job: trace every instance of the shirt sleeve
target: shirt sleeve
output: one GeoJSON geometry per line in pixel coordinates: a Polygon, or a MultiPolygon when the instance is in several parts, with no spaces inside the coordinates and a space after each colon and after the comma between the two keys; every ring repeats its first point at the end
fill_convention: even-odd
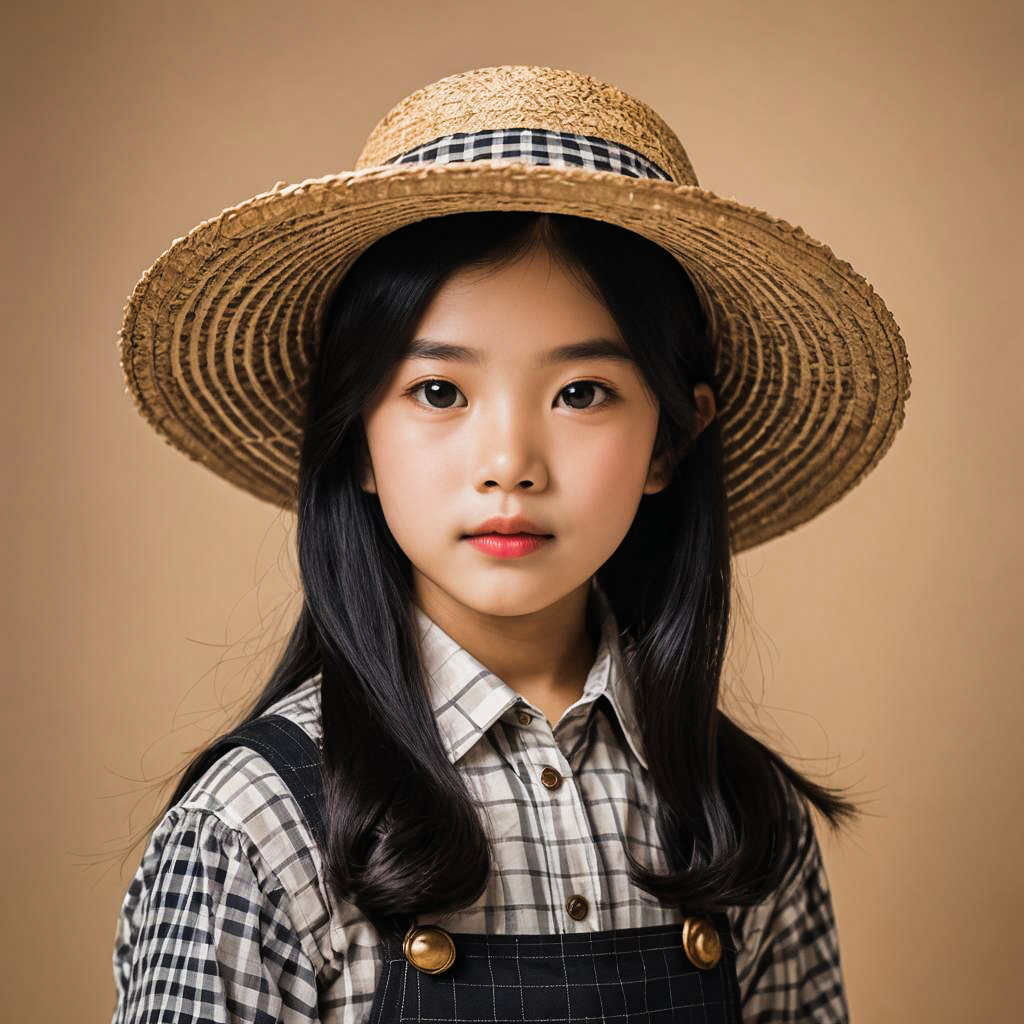
{"type": "Polygon", "coordinates": [[[117,924],[113,962],[117,1001],[112,1024],[143,1024],[156,1021],[273,1024],[306,1024],[319,1021],[315,970],[300,945],[286,910],[287,894],[263,866],[260,855],[246,835],[230,828],[210,810],[172,808],[154,831],[139,868],[126,893],[117,924]]]}
{"type": "Polygon", "coordinates": [[[778,1022],[812,1022],[816,1024],[848,1024],[849,1016],[840,961],[837,930],[829,887],[814,826],[805,804],[798,802],[798,842],[795,862],[776,894],[763,904],[744,910],[739,921],[743,944],[750,950],[739,978],[744,1024],[774,1024],[778,1022]]]}

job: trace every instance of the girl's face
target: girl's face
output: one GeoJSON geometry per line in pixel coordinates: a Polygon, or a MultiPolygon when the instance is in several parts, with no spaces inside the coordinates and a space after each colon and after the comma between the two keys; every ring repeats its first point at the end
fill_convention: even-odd
{"type": "Polygon", "coordinates": [[[609,311],[538,244],[512,266],[457,273],[440,289],[417,326],[414,338],[425,346],[459,346],[445,355],[423,353],[404,359],[363,416],[371,462],[363,477],[364,489],[379,496],[383,514],[399,546],[411,561],[416,602],[428,612],[440,602],[450,609],[453,601],[480,616],[517,616],[542,611],[583,586],[616,549],[630,527],[642,496],[666,486],[652,457],[659,412],[609,311]],[[465,539],[491,516],[525,516],[550,538],[520,557],[499,557],[465,539]],[[563,355],[558,350],[597,339],[612,353],[563,355]]]}

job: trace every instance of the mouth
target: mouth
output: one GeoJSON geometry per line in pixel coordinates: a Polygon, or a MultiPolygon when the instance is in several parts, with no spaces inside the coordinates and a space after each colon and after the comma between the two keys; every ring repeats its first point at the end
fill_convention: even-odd
{"type": "Polygon", "coordinates": [[[501,559],[520,558],[546,546],[553,536],[524,533],[507,533],[491,532],[464,536],[471,547],[486,555],[501,559]]]}

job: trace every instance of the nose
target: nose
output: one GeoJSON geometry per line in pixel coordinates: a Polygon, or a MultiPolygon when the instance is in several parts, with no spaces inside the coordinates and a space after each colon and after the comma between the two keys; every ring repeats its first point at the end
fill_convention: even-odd
{"type": "Polygon", "coordinates": [[[537,422],[536,412],[524,408],[515,410],[510,403],[494,409],[491,415],[481,417],[477,425],[477,466],[474,474],[476,489],[483,493],[497,488],[502,490],[527,489],[542,489],[547,486],[547,467],[543,452],[542,428],[537,422]]]}

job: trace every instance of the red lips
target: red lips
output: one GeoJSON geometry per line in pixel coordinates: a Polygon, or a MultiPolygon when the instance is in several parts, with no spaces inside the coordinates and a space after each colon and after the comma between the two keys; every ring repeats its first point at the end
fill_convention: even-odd
{"type": "Polygon", "coordinates": [[[541,547],[551,543],[552,537],[545,537],[523,533],[508,535],[496,533],[467,536],[467,542],[481,552],[501,559],[517,558],[527,555],[541,547]]]}

